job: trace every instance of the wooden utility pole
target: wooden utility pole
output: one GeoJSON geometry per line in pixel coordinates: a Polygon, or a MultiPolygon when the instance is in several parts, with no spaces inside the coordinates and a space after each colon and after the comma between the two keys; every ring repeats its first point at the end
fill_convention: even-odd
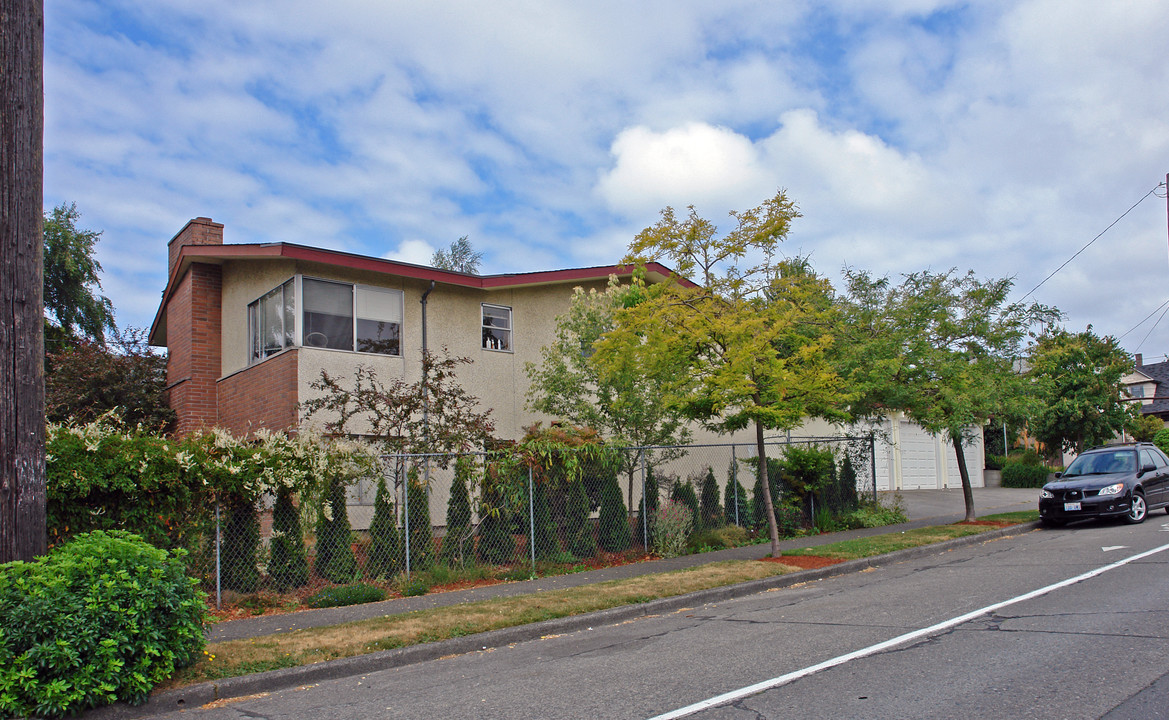
{"type": "Polygon", "coordinates": [[[0,69],[0,155],[3,177],[0,181],[0,563],[15,560],[31,560],[47,551],[44,439],[45,431],[43,357],[43,239],[42,235],[43,107],[43,0],[4,0],[0,14],[0,43],[3,48],[0,69]]]}

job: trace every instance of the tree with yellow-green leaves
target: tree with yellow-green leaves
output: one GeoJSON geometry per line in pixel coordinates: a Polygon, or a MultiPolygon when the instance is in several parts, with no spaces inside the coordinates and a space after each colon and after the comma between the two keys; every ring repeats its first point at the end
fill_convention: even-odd
{"type": "MultiPolygon", "coordinates": [[[[641,287],[641,302],[617,310],[613,329],[597,342],[595,362],[602,368],[633,362],[655,381],[666,405],[716,431],[731,432],[754,426],[758,456],[765,457],[764,434],[766,430],[788,430],[798,426],[809,416],[838,417],[846,392],[828,357],[837,335],[838,315],[829,282],[817,276],[806,260],[777,258],[779,244],[786,238],[792,221],[801,215],[783,190],[754,209],[730,214],[735,226],[720,237],[715,225],[699,216],[692,206],[684,219],[679,219],[672,208],[663,209],[659,223],[642,231],[631,244],[626,262],[641,264],[652,258],[671,264],[677,273],[669,281],[641,287]]],[[[766,463],[758,463],[773,553],[777,555],[779,539],[766,463]]]]}

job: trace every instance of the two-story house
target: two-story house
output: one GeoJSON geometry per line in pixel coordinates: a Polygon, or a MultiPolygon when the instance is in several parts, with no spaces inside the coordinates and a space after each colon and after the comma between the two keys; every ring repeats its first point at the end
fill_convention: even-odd
{"type": "MultiPolygon", "coordinates": [[[[149,335],[151,344],[168,348],[168,387],[179,434],[217,425],[242,435],[261,427],[280,430],[299,428],[298,404],[309,398],[322,369],[344,380],[362,363],[381,377],[420,378],[423,337],[433,353],[447,347],[452,355],[470,357],[474,362],[460,369],[460,382],[492,412],[500,438],[518,439],[526,426],[542,418],[524,408],[528,384],[523,364],[541,361],[540,349],[554,338],[556,318],[568,310],[574,287],[604,289],[610,276],[630,277],[632,267],[608,266],[481,276],[287,243],[223,244],[223,224],[196,217],[169,242],[169,279],[149,335]]],[[[650,282],[668,277],[669,270],[653,262],[647,268],[650,282]]]]}

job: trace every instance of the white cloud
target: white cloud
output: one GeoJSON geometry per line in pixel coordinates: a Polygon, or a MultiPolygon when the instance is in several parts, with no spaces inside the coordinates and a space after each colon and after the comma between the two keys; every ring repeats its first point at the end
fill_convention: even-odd
{"type": "MultiPolygon", "coordinates": [[[[206,0],[202,3],[59,0],[46,6],[46,204],[76,199],[86,227],[106,230],[98,250],[120,321],[147,324],[165,279],[165,242],[190,218],[201,214],[225,223],[228,242],[282,240],[320,245],[417,261],[465,233],[485,254],[485,272],[613,262],[662,206],[692,204],[715,223],[785,187],[804,212],[788,243],[829,273],[847,261],[885,274],[956,265],[990,276],[1014,275],[1029,289],[1164,177],[1169,139],[1169,66],[1162,60],[1169,10],[1162,0],[1023,0],[974,4],[947,0],[902,0],[769,3],[746,0],[589,4],[476,3],[453,0],[413,3],[206,0]]],[[[1042,289],[1040,300],[1065,305],[1073,324],[1121,333],[1163,301],[1164,209],[1149,201],[1042,289]]],[[[1169,352],[1169,323],[1148,341],[1169,352]]]]}
{"type": "Polygon", "coordinates": [[[432,259],[436,249],[423,240],[412,239],[403,241],[396,250],[387,253],[383,256],[387,259],[420,265],[430,265],[432,259]]]}
{"type": "Polygon", "coordinates": [[[730,130],[701,123],[691,123],[660,133],[639,126],[622,131],[613,143],[614,168],[599,179],[597,190],[610,206],[624,213],[640,214],[669,205],[682,206],[690,205],[727,207],[740,197],[764,194],[771,181],[760,164],[759,154],[750,140],[730,130]]]}

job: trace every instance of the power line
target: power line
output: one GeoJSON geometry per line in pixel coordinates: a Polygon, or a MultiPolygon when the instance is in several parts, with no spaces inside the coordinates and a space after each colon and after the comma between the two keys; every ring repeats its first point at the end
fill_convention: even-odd
{"type": "Polygon", "coordinates": [[[1149,330],[1139,344],[1137,345],[1136,350],[1139,350],[1145,341],[1157,326],[1165,316],[1166,312],[1169,312],[1169,308],[1168,306],[1158,319],[1149,330]]]}
{"type": "Polygon", "coordinates": [[[1145,322],[1160,310],[1169,304],[1169,300],[1167,300],[1152,311],[1143,319],[1123,334],[1116,338],[1119,341],[1142,325],[1145,322]]]}
{"type": "Polygon", "coordinates": [[[1093,244],[1109,230],[1146,199],[1150,196],[1155,194],[1158,189],[1162,187],[1165,183],[1159,183],[1141,198],[1133,205],[1085,245],[1051,273],[1042,281],[1023,296],[1020,300],[1024,300],[1031,295],[1085,250],[1093,244]]]}

